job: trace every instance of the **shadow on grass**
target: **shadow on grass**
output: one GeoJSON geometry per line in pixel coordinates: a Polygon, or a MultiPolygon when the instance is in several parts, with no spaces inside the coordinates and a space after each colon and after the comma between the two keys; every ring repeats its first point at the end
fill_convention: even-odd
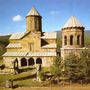
{"type": "Polygon", "coordinates": [[[32,70],[36,68],[33,67],[25,67],[27,68],[17,69],[18,74],[19,73],[26,72],[32,70]]]}
{"type": "Polygon", "coordinates": [[[15,85],[11,88],[14,89],[15,89],[19,87],[18,85],[15,85]]]}
{"type": "Polygon", "coordinates": [[[18,81],[21,80],[19,81],[28,79],[32,78],[30,79],[36,78],[36,72],[35,74],[29,75],[25,77],[23,77],[17,78],[12,80],[14,81],[18,81]]]}

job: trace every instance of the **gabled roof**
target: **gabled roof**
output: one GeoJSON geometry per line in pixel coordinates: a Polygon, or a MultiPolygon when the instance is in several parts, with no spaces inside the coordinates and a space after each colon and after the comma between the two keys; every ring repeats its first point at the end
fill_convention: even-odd
{"type": "Polygon", "coordinates": [[[19,43],[12,43],[8,44],[9,45],[5,48],[21,48],[21,44],[19,43]]]}
{"type": "Polygon", "coordinates": [[[56,48],[58,46],[55,44],[50,44],[42,46],[42,48],[56,48]]]}
{"type": "Polygon", "coordinates": [[[67,22],[65,24],[62,29],[75,27],[79,27],[84,28],[84,27],[75,16],[71,16],[67,22]]]}
{"type": "Polygon", "coordinates": [[[22,32],[24,33],[16,33],[11,35],[10,39],[20,39],[27,33],[22,32]]]}
{"type": "Polygon", "coordinates": [[[46,32],[42,34],[44,35],[40,38],[45,39],[56,39],[57,37],[57,33],[55,32],[46,32]]]}
{"type": "Polygon", "coordinates": [[[27,52],[6,52],[6,54],[5,52],[3,56],[26,56],[27,54],[27,52]]]}
{"type": "Polygon", "coordinates": [[[3,56],[7,57],[10,56],[10,57],[13,56],[28,56],[26,57],[30,56],[28,57],[35,56],[56,56],[56,52],[6,52],[3,56]]]}
{"type": "MultiPolygon", "coordinates": [[[[57,32],[44,32],[42,37],[40,38],[45,39],[56,39],[57,37],[57,32]]],[[[10,38],[8,39],[13,40],[18,40],[27,35],[28,33],[23,32],[21,33],[16,33],[12,34],[10,38]]]]}
{"type": "Polygon", "coordinates": [[[56,52],[32,52],[34,53],[30,52],[26,55],[29,56],[56,56],[56,52]]]}
{"type": "Polygon", "coordinates": [[[34,16],[40,16],[40,15],[36,8],[32,7],[32,8],[27,15],[28,16],[32,15],[31,16],[33,15],[34,16]]]}

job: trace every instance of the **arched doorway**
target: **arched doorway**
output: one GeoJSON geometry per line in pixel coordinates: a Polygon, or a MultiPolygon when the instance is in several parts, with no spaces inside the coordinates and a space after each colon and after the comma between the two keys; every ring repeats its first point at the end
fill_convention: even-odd
{"type": "Polygon", "coordinates": [[[27,60],[24,58],[22,58],[21,61],[21,66],[27,66],[27,60]]]}
{"type": "Polygon", "coordinates": [[[34,65],[35,63],[34,64],[34,60],[35,59],[32,58],[28,59],[28,65],[34,65]]]}
{"type": "Polygon", "coordinates": [[[41,58],[37,58],[36,60],[36,64],[42,64],[42,59],[41,58]]]}
{"type": "Polygon", "coordinates": [[[16,58],[14,62],[14,69],[17,69],[18,67],[18,59],[16,58]]]}

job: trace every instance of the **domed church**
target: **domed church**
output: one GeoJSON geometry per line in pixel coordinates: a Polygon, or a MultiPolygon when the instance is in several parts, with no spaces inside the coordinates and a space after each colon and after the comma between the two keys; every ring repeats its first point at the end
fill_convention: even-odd
{"type": "MultiPolygon", "coordinates": [[[[53,61],[57,55],[57,32],[42,32],[42,17],[39,13],[35,8],[32,8],[29,12],[26,17],[26,31],[21,33],[16,33],[12,34],[10,38],[9,39],[9,43],[6,48],[8,50],[4,53],[3,58],[5,65],[5,67],[8,69],[13,73],[14,68],[20,68],[26,66],[24,67],[35,66],[38,64],[41,64],[43,68],[44,67],[50,67],[53,63],[53,61]]],[[[63,59],[72,51],[76,53],[83,49],[84,49],[84,26],[75,18],[77,17],[72,16],[64,26],[61,31],[62,33],[62,48],[60,49],[61,55],[60,55],[63,59]]]]}
{"type": "Polygon", "coordinates": [[[36,66],[37,64],[41,64],[43,68],[44,67],[49,67],[52,63],[55,56],[56,58],[56,46],[57,48],[56,41],[57,36],[56,32],[42,32],[42,17],[39,13],[35,8],[32,8],[29,12],[26,17],[26,31],[21,33],[16,33],[12,34],[10,38],[9,37],[9,42],[11,42],[7,45],[6,49],[8,50],[4,53],[3,58],[5,65],[5,67],[11,70],[12,73],[14,71],[12,70],[16,67],[20,68],[25,66],[26,67],[32,66],[32,65],[36,66]]]}

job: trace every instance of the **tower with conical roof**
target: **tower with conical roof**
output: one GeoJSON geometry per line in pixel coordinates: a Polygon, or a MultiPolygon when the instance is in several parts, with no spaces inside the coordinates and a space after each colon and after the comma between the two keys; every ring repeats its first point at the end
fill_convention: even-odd
{"type": "Polygon", "coordinates": [[[37,10],[33,7],[32,8],[29,12],[26,17],[26,31],[29,32],[33,32],[37,31],[42,32],[42,19],[41,21],[42,18],[37,10]]]}
{"type": "Polygon", "coordinates": [[[84,27],[79,21],[76,17],[72,16],[70,18],[63,27],[62,30],[62,42],[61,55],[63,58],[65,55],[65,53],[68,54],[67,52],[69,52],[73,50],[77,50],[76,49],[78,50],[84,47],[84,27]]]}

